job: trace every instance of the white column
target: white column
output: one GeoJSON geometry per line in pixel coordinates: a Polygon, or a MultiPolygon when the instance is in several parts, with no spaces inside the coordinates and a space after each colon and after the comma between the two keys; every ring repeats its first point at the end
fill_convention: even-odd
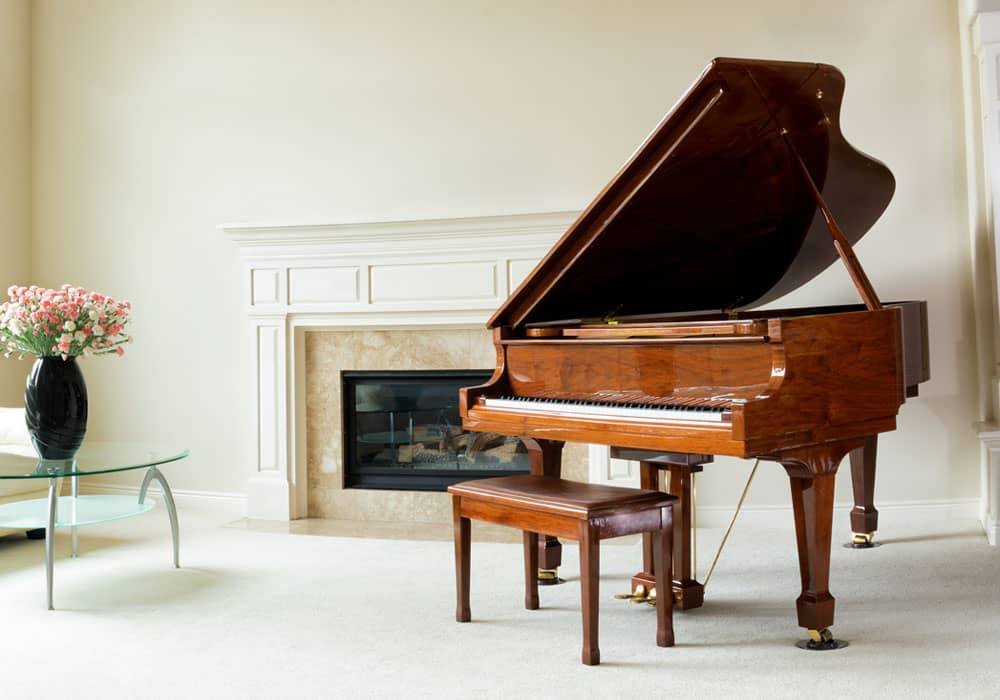
{"type": "Polygon", "coordinates": [[[282,265],[259,267],[251,265],[244,268],[245,296],[248,306],[248,342],[252,358],[249,364],[254,395],[251,407],[255,429],[254,469],[247,482],[247,514],[249,518],[288,520],[296,517],[293,493],[290,483],[288,437],[288,354],[289,350],[287,300],[287,269],[282,265]]]}
{"type": "Polygon", "coordinates": [[[588,480],[593,483],[601,483],[629,487],[638,487],[640,483],[638,462],[612,458],[610,454],[610,447],[603,445],[588,445],[588,480]]]}
{"type": "Polygon", "coordinates": [[[247,485],[248,505],[248,517],[254,518],[287,520],[296,517],[292,512],[291,490],[289,485],[287,431],[287,394],[286,377],[287,333],[284,318],[273,321],[254,321],[256,360],[256,404],[257,446],[256,472],[251,475],[247,485]]]}
{"type": "MultiPolygon", "coordinates": [[[[1000,258],[997,254],[994,214],[1000,207],[1000,11],[990,2],[967,2],[968,15],[962,25],[965,75],[967,142],[969,204],[974,295],[976,308],[977,346],[980,386],[980,409],[985,418],[998,419],[998,362],[996,342],[1000,335],[1000,300],[996,282],[1000,274],[1000,258]]],[[[983,423],[976,426],[981,445],[981,500],[980,513],[984,529],[991,544],[997,545],[997,533],[1000,528],[1000,428],[991,423],[983,423]]]]}

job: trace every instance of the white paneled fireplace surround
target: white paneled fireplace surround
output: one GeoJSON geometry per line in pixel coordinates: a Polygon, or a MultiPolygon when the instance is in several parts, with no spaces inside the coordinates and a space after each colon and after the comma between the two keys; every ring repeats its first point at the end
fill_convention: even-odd
{"type": "MultiPolygon", "coordinates": [[[[453,329],[475,329],[485,334],[485,321],[576,218],[575,211],[542,214],[328,226],[223,226],[239,247],[242,270],[248,377],[256,398],[251,418],[256,436],[252,475],[247,486],[247,515],[252,518],[287,520],[309,516],[309,475],[306,428],[307,333],[326,330],[387,335],[409,330],[428,334],[453,329]]],[[[374,491],[367,498],[407,500],[400,492],[374,491]]],[[[614,466],[626,480],[633,476],[625,463],[614,466]]],[[[594,448],[608,466],[606,448],[594,448]]]]}

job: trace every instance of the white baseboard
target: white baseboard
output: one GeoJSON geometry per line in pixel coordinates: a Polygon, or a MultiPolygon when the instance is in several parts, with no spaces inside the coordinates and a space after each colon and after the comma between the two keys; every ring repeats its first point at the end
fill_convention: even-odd
{"type": "MultiPolygon", "coordinates": [[[[177,505],[181,507],[223,507],[230,509],[238,510],[240,514],[246,514],[247,494],[235,493],[183,490],[172,489],[172,494],[177,505]]],[[[122,486],[107,484],[89,484],[81,480],[80,487],[81,494],[99,494],[132,495],[138,497],[139,488],[135,486],[122,486]]],[[[150,488],[150,492],[155,498],[159,493],[158,484],[154,483],[150,488]]]]}
{"type": "Polygon", "coordinates": [[[1000,521],[992,520],[992,521],[985,517],[981,520],[989,544],[993,546],[1000,546],[1000,521]]]}
{"type": "MultiPolygon", "coordinates": [[[[979,498],[968,499],[885,502],[875,502],[879,513],[879,527],[882,529],[895,523],[924,523],[968,520],[973,523],[979,519],[979,498]]],[[[768,506],[746,506],[741,510],[738,520],[741,526],[765,529],[790,527],[792,522],[792,507],[788,504],[768,506]]],[[[733,516],[734,508],[721,506],[698,506],[698,527],[726,527],[733,516]]],[[[852,504],[845,503],[835,505],[835,526],[846,525],[852,504]]]]}
{"type": "MultiPolygon", "coordinates": [[[[991,544],[1000,542],[1000,523],[989,523],[981,519],[979,511],[979,498],[876,503],[880,515],[879,526],[884,530],[895,525],[963,521],[981,523],[991,544]]],[[[179,507],[218,508],[223,507],[245,516],[247,511],[247,494],[186,490],[174,490],[173,495],[179,507]]],[[[739,527],[766,529],[792,529],[792,507],[788,505],[745,506],[738,517],[739,527]]],[[[732,507],[702,505],[698,507],[697,520],[698,527],[726,527],[733,515],[732,507]]],[[[138,487],[81,483],[81,493],[138,495],[138,487]]],[[[835,505],[835,527],[847,527],[849,503],[835,505]]],[[[159,494],[155,483],[151,488],[154,496],[159,494]]]]}

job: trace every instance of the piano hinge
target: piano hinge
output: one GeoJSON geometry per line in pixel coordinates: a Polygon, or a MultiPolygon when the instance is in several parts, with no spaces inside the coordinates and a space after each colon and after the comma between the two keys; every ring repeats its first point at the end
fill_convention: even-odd
{"type": "Polygon", "coordinates": [[[722,309],[722,313],[726,316],[728,320],[737,320],[739,316],[738,313],[737,308],[739,304],[742,300],[742,296],[733,303],[729,305],[722,309]]]}

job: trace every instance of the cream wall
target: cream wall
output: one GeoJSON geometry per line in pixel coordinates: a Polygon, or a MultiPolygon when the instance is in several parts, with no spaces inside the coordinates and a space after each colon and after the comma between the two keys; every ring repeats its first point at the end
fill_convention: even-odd
{"type": "MultiPolygon", "coordinates": [[[[6,290],[11,284],[27,282],[29,273],[30,231],[29,227],[30,173],[30,0],[0,0],[0,302],[6,299],[6,290]]],[[[0,358],[0,406],[21,405],[25,377],[29,364],[25,361],[0,358]]]]}
{"type": "MultiPolygon", "coordinates": [[[[50,285],[72,280],[134,301],[136,341],[124,358],[86,361],[92,397],[92,431],[106,437],[171,438],[191,445],[193,458],[170,469],[176,489],[239,492],[250,469],[241,461],[241,406],[250,400],[240,383],[236,248],[215,229],[222,222],[350,222],[565,210],[583,208],[709,60],[718,55],[826,61],[839,66],[848,78],[842,125],[852,143],[884,160],[897,176],[898,190],[887,214],[857,250],[882,298],[926,298],[930,304],[932,379],[902,411],[899,431],[882,439],[880,502],[972,498],[978,496],[978,452],[971,424],[978,419],[964,176],[961,79],[955,3],[930,0],[795,2],[788,0],[605,3],[601,2],[332,2],[37,0],[33,20],[34,187],[32,201],[34,278],[50,285]]],[[[854,301],[856,293],[838,267],[781,303],[793,305],[854,301]]],[[[702,481],[700,503],[732,502],[739,490],[730,470],[714,469],[702,481]]],[[[771,468],[752,492],[750,502],[787,504],[787,484],[778,468],[771,468]]]]}

